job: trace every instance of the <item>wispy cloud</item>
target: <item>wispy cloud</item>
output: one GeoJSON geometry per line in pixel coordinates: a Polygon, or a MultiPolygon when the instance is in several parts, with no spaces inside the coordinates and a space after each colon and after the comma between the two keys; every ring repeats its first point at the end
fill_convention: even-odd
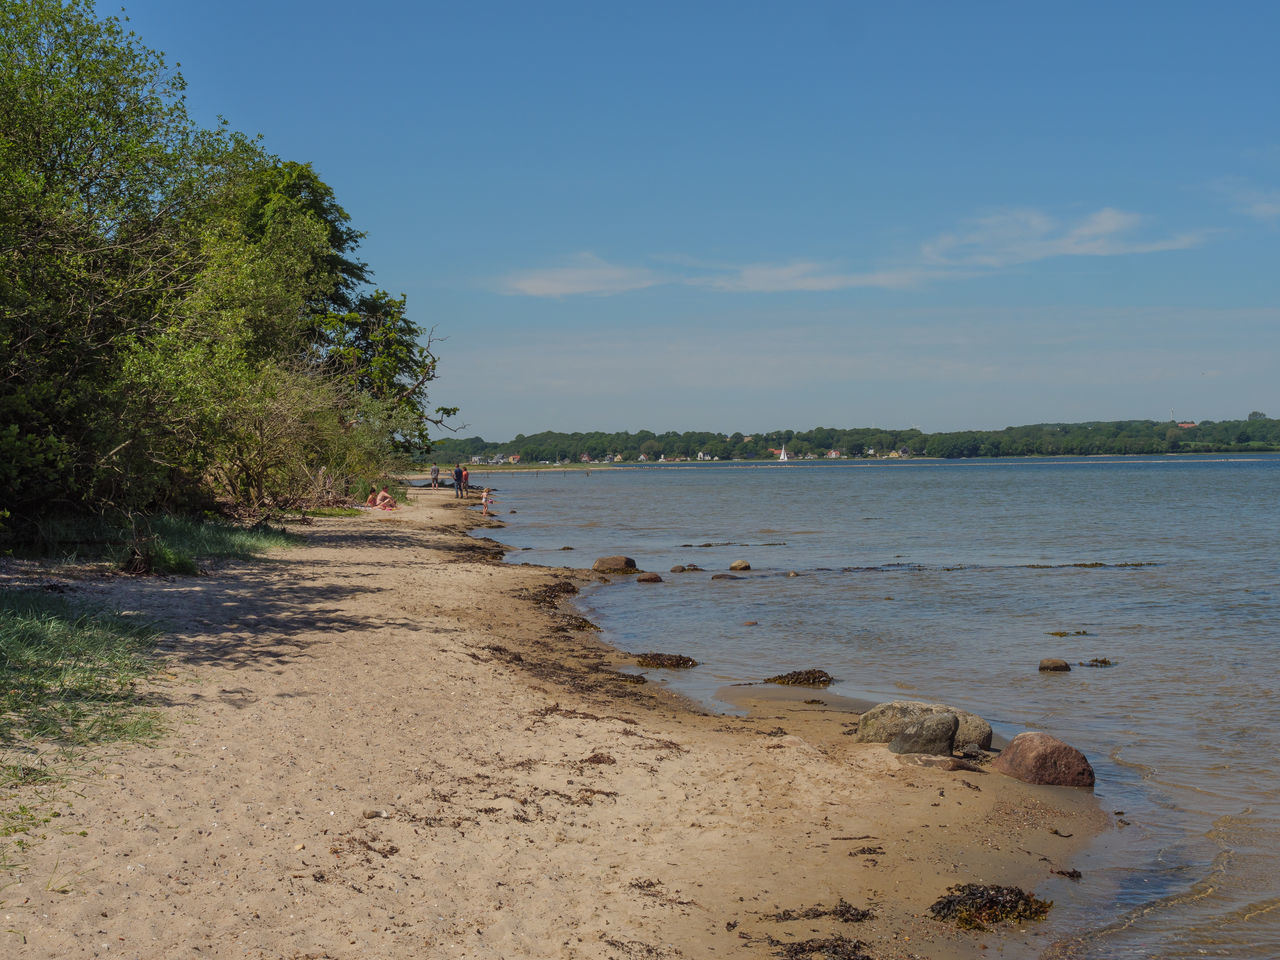
{"type": "Polygon", "coordinates": [[[794,261],[786,264],[760,263],[728,268],[723,274],[690,278],[685,283],[730,292],[830,291],[860,287],[903,288],[913,286],[933,277],[935,273],[916,269],[889,270],[860,273],[842,273],[828,264],[806,261],[794,261]]]}
{"type": "Polygon", "coordinates": [[[1280,220],[1280,190],[1261,188],[1238,178],[1225,178],[1214,184],[1214,188],[1228,198],[1236,211],[1258,220],[1269,222],[1280,220]]]}
{"type": "MultiPolygon", "coordinates": [[[[1005,210],[972,221],[965,229],[943,234],[923,244],[917,257],[897,265],[879,269],[849,270],[836,263],[806,260],[737,264],[709,263],[690,257],[669,254],[652,258],[665,264],[664,270],[610,263],[591,253],[579,253],[566,265],[511,274],[503,282],[503,292],[538,297],[557,297],[586,294],[608,295],[661,285],[685,285],[732,293],[824,292],[859,288],[904,289],[932,282],[984,275],[1021,264],[1067,256],[1113,257],[1187,249],[1204,242],[1206,233],[1188,232],[1166,235],[1143,234],[1144,218],[1136,213],[1106,207],[1073,221],[1065,223],[1034,207],[1005,210]]],[[[1280,197],[1271,197],[1276,216],[1280,216],[1280,197]]]]}
{"type": "Polygon", "coordinates": [[[1190,232],[1152,238],[1134,237],[1145,220],[1141,215],[1108,207],[1099,210],[1073,223],[1063,224],[1040,210],[1029,208],[1006,210],[976,220],[967,232],[944,234],[924,245],[923,255],[927,263],[950,266],[972,266],[995,269],[1062,256],[1118,256],[1186,249],[1202,243],[1204,234],[1190,232]]]}
{"type": "Polygon", "coordinates": [[[667,281],[664,277],[645,267],[630,267],[610,263],[591,253],[579,253],[563,266],[522,271],[507,276],[503,283],[504,292],[540,297],[556,297],[587,294],[608,295],[654,286],[667,281]]]}

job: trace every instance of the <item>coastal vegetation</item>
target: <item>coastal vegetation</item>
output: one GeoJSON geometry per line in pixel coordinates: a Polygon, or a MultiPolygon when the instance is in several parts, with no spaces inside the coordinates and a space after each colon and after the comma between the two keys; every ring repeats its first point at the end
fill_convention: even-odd
{"type": "Polygon", "coordinates": [[[1244,420],[1188,422],[1141,420],[1073,423],[1047,423],[1005,428],[1001,430],[925,433],[917,429],[841,428],[820,427],[805,431],[781,430],[754,434],[697,432],[575,433],[544,432],[528,436],[518,435],[507,443],[488,442],[479,437],[442,439],[432,454],[448,461],[479,457],[485,461],[519,459],[520,464],[616,460],[627,462],[685,459],[738,460],[775,459],[784,444],[790,458],[860,458],[911,456],[946,458],[1020,456],[1153,454],[1280,451],[1280,421],[1255,410],[1244,420]]]}
{"type": "Polygon", "coordinates": [[[310,163],[275,157],[257,140],[221,126],[204,129],[186,111],[183,78],[116,18],[99,18],[88,0],[0,0],[0,489],[5,490],[0,536],[17,545],[39,539],[50,516],[110,517],[115,528],[133,528],[136,515],[160,512],[258,517],[305,503],[341,499],[355,480],[382,477],[429,443],[428,432],[453,411],[427,406],[437,361],[430,334],[410,318],[405,298],[372,286],[373,269],[359,257],[360,231],[310,163]]]}

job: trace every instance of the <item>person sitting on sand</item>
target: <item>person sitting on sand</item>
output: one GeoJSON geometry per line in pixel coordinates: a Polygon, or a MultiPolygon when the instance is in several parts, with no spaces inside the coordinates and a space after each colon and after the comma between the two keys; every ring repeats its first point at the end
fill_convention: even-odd
{"type": "Polygon", "coordinates": [[[370,492],[365,502],[365,506],[369,507],[373,507],[377,505],[377,501],[378,493],[376,485],[371,484],[370,492]]]}
{"type": "Polygon", "coordinates": [[[482,515],[487,517],[492,515],[490,512],[490,507],[494,502],[494,498],[492,495],[491,488],[484,488],[482,495],[482,515]]]}
{"type": "Polygon", "coordinates": [[[396,509],[397,503],[395,499],[390,495],[386,486],[383,486],[377,495],[375,506],[381,509],[388,510],[396,509]]]}

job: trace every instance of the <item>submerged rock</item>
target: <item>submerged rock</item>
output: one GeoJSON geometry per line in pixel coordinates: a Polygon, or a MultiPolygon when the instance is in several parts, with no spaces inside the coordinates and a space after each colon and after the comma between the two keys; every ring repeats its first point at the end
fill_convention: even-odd
{"type": "Polygon", "coordinates": [[[1029,784],[1068,786],[1093,788],[1095,781],[1094,770],[1082,752],[1049,734],[1034,731],[1018,734],[991,764],[991,769],[1029,784]]]}
{"type": "Polygon", "coordinates": [[[905,727],[889,742],[888,747],[891,752],[902,754],[927,754],[945,756],[951,756],[959,723],[957,716],[952,713],[941,713],[926,716],[920,720],[905,727]]]}
{"type": "Polygon", "coordinates": [[[598,558],[591,567],[595,572],[610,573],[636,573],[637,569],[634,559],[619,555],[598,558]]]}
{"type": "Polygon", "coordinates": [[[1045,658],[1040,661],[1038,668],[1040,672],[1066,672],[1071,670],[1070,664],[1065,659],[1057,658],[1045,658]]]}
{"type": "Polygon", "coordinates": [[[825,671],[820,669],[809,669],[805,670],[793,671],[788,673],[767,678],[764,682],[786,685],[799,685],[821,687],[829,686],[833,681],[833,677],[825,671]]]}
{"type": "Polygon", "coordinates": [[[889,743],[910,725],[918,723],[927,716],[938,714],[954,714],[959,722],[954,741],[964,745],[975,744],[983,750],[990,748],[993,734],[990,724],[975,714],[943,704],[914,701],[892,701],[875,706],[860,716],[856,738],[861,742],[889,743]]]}
{"type": "Polygon", "coordinates": [[[636,583],[659,583],[663,582],[663,578],[655,572],[645,572],[639,574],[636,578],[636,583]]]}
{"type": "Polygon", "coordinates": [[[740,580],[744,578],[732,574],[723,573],[712,574],[711,580],[740,580]]]}
{"type": "Polygon", "coordinates": [[[698,662],[693,658],[683,655],[650,652],[637,655],[637,664],[642,667],[651,668],[690,668],[698,666],[698,662]]]}
{"type": "Polygon", "coordinates": [[[682,573],[686,572],[686,567],[680,564],[676,564],[670,568],[670,573],[682,573]]]}

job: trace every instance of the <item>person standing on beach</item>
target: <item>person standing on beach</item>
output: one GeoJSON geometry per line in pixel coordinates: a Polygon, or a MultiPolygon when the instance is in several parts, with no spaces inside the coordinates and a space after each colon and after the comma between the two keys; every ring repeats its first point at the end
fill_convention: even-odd
{"type": "Polygon", "coordinates": [[[469,471],[466,466],[463,466],[462,471],[462,490],[464,498],[469,495],[469,471]]]}
{"type": "Polygon", "coordinates": [[[482,516],[491,516],[490,509],[495,499],[492,495],[491,488],[484,488],[482,495],[482,516]]]}
{"type": "Polygon", "coordinates": [[[455,498],[462,498],[463,494],[463,483],[464,471],[460,464],[455,464],[453,471],[453,477],[455,494],[455,498]]]}
{"type": "Polygon", "coordinates": [[[439,485],[439,465],[433,462],[430,471],[431,486],[433,490],[438,489],[439,485]]]}

